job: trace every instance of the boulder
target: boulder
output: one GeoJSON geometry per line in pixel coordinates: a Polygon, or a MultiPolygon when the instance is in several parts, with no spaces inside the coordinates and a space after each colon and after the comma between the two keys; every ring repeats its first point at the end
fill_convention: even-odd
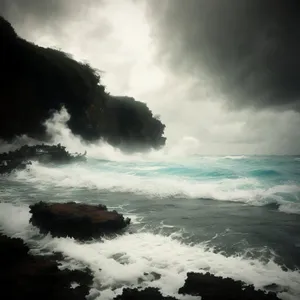
{"type": "Polygon", "coordinates": [[[164,297],[159,291],[158,289],[154,288],[147,288],[143,290],[133,289],[124,289],[122,295],[118,295],[118,296],[113,299],[115,300],[176,300],[176,298],[168,296],[164,297]]]}
{"type": "Polygon", "coordinates": [[[73,202],[65,203],[48,203],[40,202],[30,206],[30,211],[32,215],[30,222],[39,228],[42,233],[46,233],[50,232],[54,237],[71,237],[82,240],[85,240],[101,236],[107,234],[120,232],[124,228],[130,223],[130,219],[126,219],[120,214],[115,211],[108,211],[105,205],[95,205],[81,204],[73,202]]]}
{"type": "Polygon", "coordinates": [[[255,290],[254,285],[247,285],[241,281],[236,281],[230,278],[217,277],[209,273],[204,274],[191,272],[187,274],[187,278],[183,287],[179,289],[179,294],[188,294],[194,296],[201,296],[202,300],[267,300],[279,300],[275,293],[267,293],[261,290],[255,290]]]}
{"type": "Polygon", "coordinates": [[[6,295],[5,299],[26,299],[63,300],[67,299],[74,300],[83,300],[88,295],[90,287],[92,283],[92,277],[89,273],[76,270],[60,270],[55,259],[49,256],[34,256],[28,253],[30,249],[19,239],[12,239],[0,234],[0,266],[1,264],[0,281],[2,295],[6,295]]]}

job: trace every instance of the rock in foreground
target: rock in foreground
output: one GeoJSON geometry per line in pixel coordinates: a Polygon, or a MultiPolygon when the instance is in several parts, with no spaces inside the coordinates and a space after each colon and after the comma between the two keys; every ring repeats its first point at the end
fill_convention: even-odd
{"type": "Polygon", "coordinates": [[[114,300],[176,300],[176,298],[172,297],[169,296],[165,297],[157,290],[159,289],[151,288],[147,288],[145,289],[140,291],[137,289],[124,289],[122,295],[120,295],[114,298],[114,300]]]}
{"type": "Polygon", "coordinates": [[[88,239],[106,234],[118,232],[124,228],[130,223],[130,219],[126,219],[120,214],[115,211],[108,211],[106,206],[100,205],[97,206],[84,204],[79,204],[74,202],[64,203],[54,203],[50,204],[42,202],[30,206],[30,211],[32,215],[30,222],[34,225],[40,228],[41,232],[46,233],[50,232],[53,236],[60,237],[67,237],[67,236],[82,240],[88,239]]]}
{"type": "Polygon", "coordinates": [[[196,273],[188,273],[187,278],[183,287],[179,291],[180,294],[187,294],[195,296],[201,296],[203,300],[268,300],[279,300],[275,293],[266,293],[260,290],[255,290],[253,285],[247,285],[241,281],[236,281],[230,278],[217,277],[209,273],[204,274],[196,273]]]}
{"type": "Polygon", "coordinates": [[[60,270],[57,263],[49,257],[45,256],[35,256],[28,254],[29,248],[19,239],[12,239],[0,234],[0,263],[1,267],[0,278],[1,294],[6,295],[5,299],[10,299],[15,300],[24,299],[63,300],[67,299],[72,300],[83,300],[89,293],[89,287],[92,283],[92,276],[87,273],[80,271],[60,270]]]}

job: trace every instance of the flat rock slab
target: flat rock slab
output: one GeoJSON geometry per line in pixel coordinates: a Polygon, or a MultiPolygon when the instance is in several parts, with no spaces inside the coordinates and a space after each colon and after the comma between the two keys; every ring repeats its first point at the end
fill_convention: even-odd
{"type": "Polygon", "coordinates": [[[209,273],[204,274],[191,272],[187,274],[187,278],[183,287],[179,289],[179,294],[188,294],[194,296],[201,296],[201,300],[279,300],[275,293],[267,293],[261,290],[255,290],[254,285],[247,285],[243,282],[234,280],[230,278],[224,278],[215,276],[209,273]]]}
{"type": "Polygon", "coordinates": [[[86,240],[108,234],[120,232],[123,229],[130,223],[130,219],[126,218],[126,220],[122,215],[115,211],[108,211],[105,205],[91,205],[72,202],[66,203],[48,203],[40,202],[30,206],[30,211],[32,215],[30,222],[39,228],[42,233],[46,233],[50,232],[54,237],[71,237],[82,240],[86,240]]]}
{"type": "Polygon", "coordinates": [[[1,293],[6,296],[2,298],[16,300],[22,299],[65,300],[83,300],[88,295],[93,279],[89,271],[85,272],[77,270],[60,270],[54,256],[36,256],[29,254],[29,248],[25,245],[21,239],[10,238],[0,234],[0,267],[1,265],[0,279],[1,293]]]}

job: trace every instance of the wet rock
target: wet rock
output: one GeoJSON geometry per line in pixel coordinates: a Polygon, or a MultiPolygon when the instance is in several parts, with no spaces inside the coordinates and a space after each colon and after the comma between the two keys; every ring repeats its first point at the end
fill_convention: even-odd
{"type": "Polygon", "coordinates": [[[263,288],[267,291],[279,293],[277,292],[287,292],[288,290],[288,288],[286,287],[280,286],[274,283],[271,284],[267,285],[266,284],[263,288]]]}
{"type": "Polygon", "coordinates": [[[241,281],[236,281],[230,278],[217,277],[209,273],[204,274],[196,273],[188,273],[187,278],[183,287],[179,289],[179,294],[188,294],[194,296],[201,296],[203,300],[268,300],[279,300],[275,293],[266,293],[260,290],[255,290],[253,285],[247,285],[241,281]]]}
{"type": "Polygon", "coordinates": [[[60,270],[57,263],[53,257],[45,256],[34,256],[29,253],[29,248],[19,239],[12,239],[0,234],[0,267],[1,265],[0,280],[1,292],[6,295],[5,299],[39,299],[48,300],[52,299],[63,300],[67,299],[74,300],[85,299],[89,292],[90,286],[92,283],[92,277],[89,273],[76,270],[60,270]]]}
{"type": "Polygon", "coordinates": [[[155,280],[159,280],[161,278],[161,274],[155,272],[147,273],[149,272],[144,272],[144,276],[145,276],[151,280],[151,281],[155,280]]]}
{"type": "Polygon", "coordinates": [[[30,222],[39,228],[42,233],[46,233],[50,232],[53,236],[60,237],[67,237],[67,236],[82,240],[86,240],[94,237],[98,237],[107,234],[120,232],[124,228],[130,223],[130,219],[126,219],[120,214],[115,211],[108,211],[106,207],[102,205],[94,206],[96,205],[81,204],[73,202],[65,203],[48,203],[40,202],[30,206],[30,211],[32,215],[30,222]]]}
{"type": "Polygon", "coordinates": [[[52,146],[43,144],[41,145],[30,146],[26,145],[16,150],[5,153],[0,153],[0,174],[10,173],[15,170],[25,169],[27,165],[31,164],[31,161],[37,161],[43,163],[67,163],[81,161],[85,161],[85,154],[77,154],[73,155],[68,152],[65,147],[61,146],[60,144],[52,146]]]}
{"type": "Polygon", "coordinates": [[[5,268],[10,265],[18,263],[20,260],[24,260],[28,256],[29,248],[25,245],[21,239],[13,238],[9,238],[2,234],[0,234],[0,256],[1,268],[5,268]]]}
{"type": "Polygon", "coordinates": [[[160,279],[161,277],[162,276],[158,273],[154,272],[147,273],[149,272],[144,272],[142,277],[139,277],[137,282],[138,282],[139,285],[146,281],[155,281],[160,279]]]}
{"type": "Polygon", "coordinates": [[[118,296],[113,299],[115,300],[176,300],[176,298],[168,296],[164,297],[159,291],[158,289],[152,288],[147,288],[145,289],[140,291],[137,289],[124,289],[122,295],[118,295],[118,296]]]}

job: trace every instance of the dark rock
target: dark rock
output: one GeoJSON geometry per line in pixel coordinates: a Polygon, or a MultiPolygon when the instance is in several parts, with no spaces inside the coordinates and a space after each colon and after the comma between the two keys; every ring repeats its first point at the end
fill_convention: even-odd
{"type": "Polygon", "coordinates": [[[159,280],[161,278],[161,274],[154,272],[149,272],[151,273],[146,272],[145,271],[143,275],[147,277],[152,281],[153,280],[159,280]]]}
{"type": "Polygon", "coordinates": [[[13,264],[17,264],[21,260],[22,260],[26,259],[28,255],[29,249],[24,243],[21,239],[13,238],[9,238],[1,234],[0,235],[0,256],[1,268],[5,268],[13,264]]]}
{"type": "Polygon", "coordinates": [[[255,290],[254,285],[247,285],[241,281],[236,281],[230,278],[217,277],[209,273],[204,274],[196,273],[188,273],[187,278],[183,287],[179,289],[179,294],[188,294],[194,296],[201,296],[203,300],[268,300],[279,300],[275,293],[267,293],[261,290],[255,290]]]}
{"type": "Polygon", "coordinates": [[[27,165],[31,164],[31,161],[38,161],[44,163],[68,163],[72,162],[85,161],[85,155],[80,154],[74,155],[70,154],[64,147],[59,144],[54,146],[41,144],[43,145],[30,146],[26,145],[14,151],[0,154],[0,174],[9,173],[14,170],[18,170],[26,168],[27,165]]]}
{"type": "Polygon", "coordinates": [[[158,289],[152,288],[147,288],[145,289],[140,291],[137,289],[124,289],[122,295],[118,295],[118,296],[113,299],[115,300],[176,300],[176,298],[172,297],[169,296],[165,297],[160,293],[158,289]]]}
{"type": "Polygon", "coordinates": [[[36,299],[53,300],[51,299],[63,300],[67,299],[74,300],[83,300],[88,295],[90,287],[92,283],[92,277],[89,273],[76,270],[60,270],[57,263],[53,258],[44,256],[33,256],[28,253],[29,249],[20,239],[12,239],[0,234],[0,267],[1,265],[0,280],[1,292],[6,295],[5,299],[36,299]],[[77,283],[77,287],[73,288],[70,286],[74,283],[77,283]]]}
{"type": "Polygon", "coordinates": [[[2,77],[0,84],[1,107],[0,112],[0,138],[8,140],[24,134],[37,139],[47,140],[44,122],[64,106],[70,115],[68,125],[72,132],[79,135],[86,140],[93,140],[101,138],[114,146],[139,149],[152,147],[156,148],[164,145],[166,140],[163,136],[165,125],[154,116],[146,104],[129,97],[118,97],[110,95],[101,83],[100,71],[93,68],[88,64],[75,61],[70,54],[55,49],[40,47],[17,36],[11,25],[0,16],[0,43],[1,71],[2,77]]]}
{"type": "Polygon", "coordinates": [[[66,203],[56,203],[48,204],[41,202],[30,206],[30,211],[32,215],[30,222],[34,225],[40,228],[41,232],[46,233],[50,232],[53,236],[62,237],[68,236],[83,240],[89,239],[94,237],[98,237],[105,234],[116,233],[120,231],[130,223],[130,219],[126,219],[120,214],[115,211],[108,211],[106,207],[102,205],[94,206],[95,205],[80,204],[72,202],[66,203]]]}
{"type": "Polygon", "coordinates": [[[10,23],[0,16],[0,41],[4,41],[5,40],[9,42],[11,40],[13,40],[17,38],[17,35],[15,31],[11,25],[10,23]]]}
{"type": "Polygon", "coordinates": [[[139,277],[137,282],[138,282],[139,285],[143,283],[145,281],[155,281],[160,279],[161,277],[162,276],[158,273],[154,272],[147,273],[149,272],[144,272],[143,275],[143,277],[139,277]]]}
{"type": "Polygon", "coordinates": [[[286,287],[280,286],[274,283],[273,284],[265,285],[263,288],[267,291],[278,293],[279,292],[287,292],[288,290],[288,288],[286,287]]]}

